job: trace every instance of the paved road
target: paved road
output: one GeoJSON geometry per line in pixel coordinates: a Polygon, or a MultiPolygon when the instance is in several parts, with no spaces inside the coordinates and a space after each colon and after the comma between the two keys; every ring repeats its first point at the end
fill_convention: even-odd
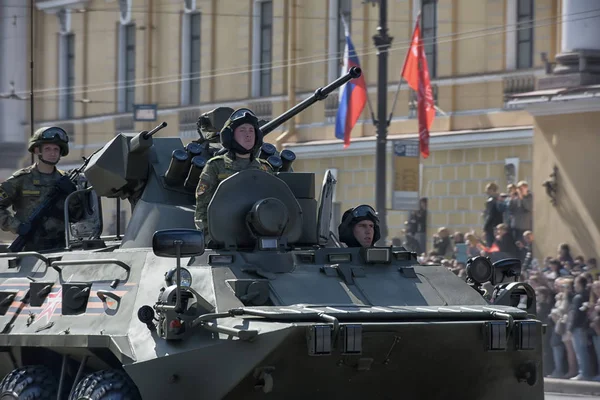
{"type": "Polygon", "coordinates": [[[547,393],[546,393],[545,396],[545,400],[581,400],[594,399],[598,399],[598,397],[594,396],[585,396],[570,394],[547,393]]]}

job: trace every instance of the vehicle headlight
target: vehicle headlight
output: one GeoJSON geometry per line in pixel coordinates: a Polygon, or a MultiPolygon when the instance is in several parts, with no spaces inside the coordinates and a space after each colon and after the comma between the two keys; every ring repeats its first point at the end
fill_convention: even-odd
{"type": "MultiPolygon", "coordinates": [[[[192,284],[192,277],[190,272],[186,268],[181,268],[181,287],[190,287],[192,284]]],[[[165,274],[165,280],[168,286],[175,285],[177,284],[177,279],[176,268],[173,268],[165,274]]]]}
{"type": "Polygon", "coordinates": [[[488,281],[492,278],[492,265],[490,261],[487,257],[479,256],[468,259],[466,266],[467,277],[474,281],[475,283],[482,284],[488,281]]]}

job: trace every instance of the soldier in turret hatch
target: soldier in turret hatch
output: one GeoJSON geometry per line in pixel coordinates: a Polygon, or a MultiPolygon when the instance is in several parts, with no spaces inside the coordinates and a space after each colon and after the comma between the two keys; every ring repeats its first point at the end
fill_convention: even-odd
{"type": "Polygon", "coordinates": [[[349,247],[372,247],[381,237],[377,213],[370,205],[361,205],[344,212],[341,222],[338,229],[339,240],[344,243],[349,247]]]}
{"type": "MultiPolygon", "coordinates": [[[[37,130],[32,136],[29,142],[28,151],[37,156],[36,162],[32,165],[17,171],[0,185],[0,228],[5,231],[9,231],[16,234],[22,233],[30,216],[37,206],[42,203],[52,188],[61,177],[65,176],[66,172],[56,168],[56,164],[60,161],[61,156],[67,156],[69,151],[67,133],[59,127],[45,127],[37,130]],[[12,206],[14,215],[7,209],[12,206]]],[[[67,180],[61,189],[65,194],[52,208],[50,215],[33,236],[32,242],[25,245],[24,250],[40,251],[59,248],[64,246],[65,235],[64,216],[64,201],[68,193],[76,190],[75,186],[67,180]]],[[[76,195],[69,204],[69,215],[72,223],[80,220],[84,215],[84,208],[81,196],[76,195]]]]}
{"type": "Polygon", "coordinates": [[[206,164],[200,176],[196,192],[195,226],[199,230],[203,230],[206,236],[208,233],[207,208],[220,182],[230,176],[240,171],[250,169],[260,170],[274,175],[273,169],[267,162],[256,157],[256,153],[263,143],[263,135],[259,127],[259,121],[253,112],[244,107],[233,112],[224,125],[220,133],[220,139],[222,146],[228,150],[226,154],[211,158],[206,164]]]}

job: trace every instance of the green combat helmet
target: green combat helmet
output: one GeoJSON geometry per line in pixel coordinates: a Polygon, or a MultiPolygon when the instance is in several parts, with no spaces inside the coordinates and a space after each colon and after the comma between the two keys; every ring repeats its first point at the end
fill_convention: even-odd
{"type": "Polygon", "coordinates": [[[69,142],[68,134],[61,128],[52,126],[54,127],[43,127],[38,129],[32,136],[29,141],[28,151],[33,154],[35,147],[45,144],[57,144],[60,148],[62,157],[67,156],[69,152],[68,142],[69,142]]]}

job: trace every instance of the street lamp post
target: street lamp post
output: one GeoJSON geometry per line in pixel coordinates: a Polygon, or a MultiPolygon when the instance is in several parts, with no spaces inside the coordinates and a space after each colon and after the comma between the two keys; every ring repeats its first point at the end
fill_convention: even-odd
{"type": "Polygon", "coordinates": [[[373,36],[374,43],[377,49],[378,63],[377,104],[377,117],[375,124],[377,129],[376,146],[376,209],[379,214],[381,235],[380,244],[384,245],[388,234],[387,224],[386,195],[386,152],[388,121],[387,118],[387,80],[388,52],[393,38],[388,35],[387,30],[387,0],[368,0],[374,3],[379,2],[379,25],[377,29],[378,33],[373,36]]]}

